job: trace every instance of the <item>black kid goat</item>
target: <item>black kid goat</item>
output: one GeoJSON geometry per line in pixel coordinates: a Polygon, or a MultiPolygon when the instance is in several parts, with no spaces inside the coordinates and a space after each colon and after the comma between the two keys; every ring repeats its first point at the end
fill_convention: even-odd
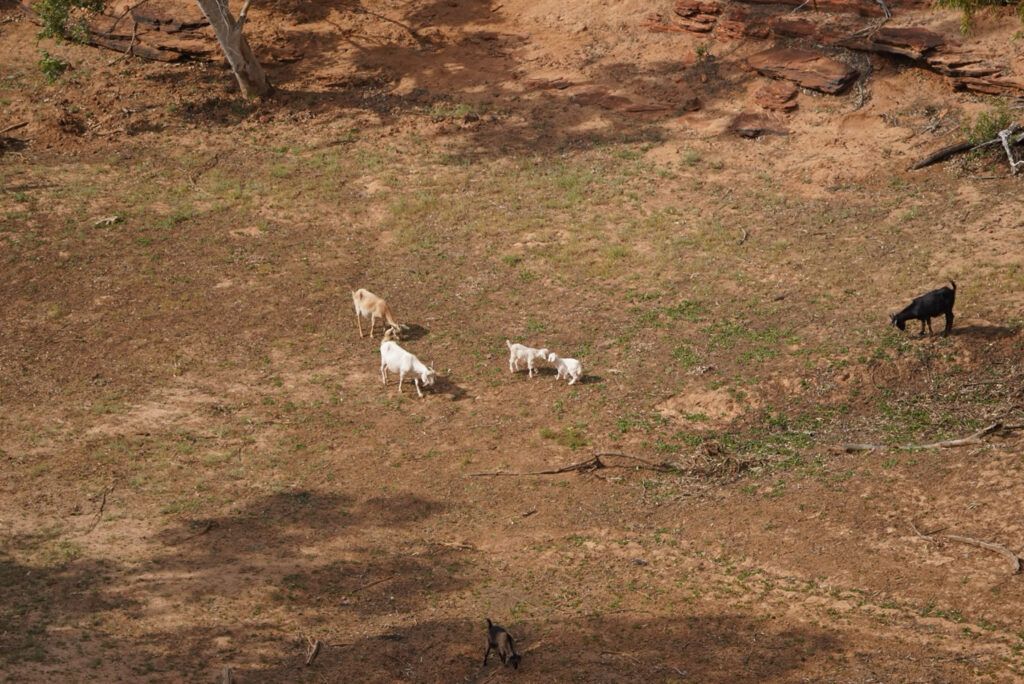
{"type": "Polygon", "coordinates": [[[952,288],[946,286],[929,292],[912,300],[911,304],[898,313],[890,315],[892,324],[901,330],[905,330],[907,320],[921,320],[921,334],[923,337],[926,324],[930,335],[932,333],[931,318],[945,314],[946,324],[943,334],[947,335],[952,327],[954,318],[953,311],[957,285],[951,279],[952,288]]]}
{"type": "Polygon", "coordinates": [[[492,623],[490,619],[487,619],[488,633],[486,650],[483,665],[487,664],[488,657],[492,649],[496,650],[504,666],[512,665],[516,670],[522,657],[515,650],[513,639],[509,633],[503,628],[492,623]]]}

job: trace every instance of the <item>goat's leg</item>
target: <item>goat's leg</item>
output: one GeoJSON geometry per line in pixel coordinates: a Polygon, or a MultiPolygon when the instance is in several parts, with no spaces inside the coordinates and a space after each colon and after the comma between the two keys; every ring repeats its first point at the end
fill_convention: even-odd
{"type": "Polygon", "coordinates": [[[423,396],[419,385],[418,378],[414,377],[414,385],[416,389],[417,393],[420,398],[423,396]]]}
{"type": "Polygon", "coordinates": [[[533,361],[532,357],[527,360],[528,372],[528,377],[532,378],[534,374],[534,370],[533,361]]]}
{"type": "Polygon", "coordinates": [[[516,361],[514,356],[510,356],[509,363],[510,374],[514,374],[514,373],[517,368],[517,366],[516,361]]]}
{"type": "Polygon", "coordinates": [[[373,337],[373,333],[376,317],[376,315],[371,313],[371,323],[370,334],[371,340],[373,337]]]}
{"type": "Polygon", "coordinates": [[[487,665],[488,658],[491,651],[491,646],[489,642],[486,651],[485,649],[485,654],[483,663],[483,667],[487,665]]]}
{"type": "Polygon", "coordinates": [[[357,309],[356,312],[356,317],[360,335],[361,339],[364,336],[361,327],[361,317],[357,309]]]}
{"type": "Polygon", "coordinates": [[[387,382],[387,365],[382,363],[380,370],[383,384],[386,386],[387,382]]]}
{"type": "Polygon", "coordinates": [[[399,378],[398,391],[401,393],[402,384],[404,379],[404,371],[399,371],[399,378]]]}
{"type": "Polygon", "coordinates": [[[951,310],[945,313],[946,322],[946,326],[943,335],[948,336],[950,330],[952,329],[954,316],[951,310]]]}

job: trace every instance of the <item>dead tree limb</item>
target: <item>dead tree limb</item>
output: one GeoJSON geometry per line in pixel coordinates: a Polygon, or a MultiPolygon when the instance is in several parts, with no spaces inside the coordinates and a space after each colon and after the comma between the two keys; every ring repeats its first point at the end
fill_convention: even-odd
{"type": "Polygon", "coordinates": [[[633,455],[618,451],[603,451],[601,452],[595,452],[595,457],[606,456],[616,456],[636,461],[642,464],[648,468],[654,470],[661,472],[668,472],[682,469],[681,467],[667,462],[655,463],[633,455]]]}
{"type": "Polygon", "coordinates": [[[1021,559],[1015,554],[1005,547],[1000,544],[990,542],[986,542],[971,538],[957,535],[950,535],[948,534],[943,537],[954,541],[1000,553],[1010,559],[1013,574],[1019,574],[1021,571],[1021,559]]]}
{"type": "Polygon", "coordinates": [[[376,585],[392,580],[395,576],[394,575],[366,584],[357,588],[349,593],[348,596],[352,596],[359,592],[376,585]]]}
{"type": "MultiPolygon", "coordinates": [[[[942,441],[925,444],[909,444],[890,447],[896,450],[922,450],[934,448],[947,448],[971,445],[984,444],[982,437],[1001,430],[1008,429],[1001,422],[996,422],[966,437],[962,438],[942,441]]],[[[849,443],[833,446],[829,450],[835,453],[851,453],[862,451],[885,450],[887,446],[865,443],[849,443]]]]}
{"type": "Polygon", "coordinates": [[[310,666],[319,654],[322,647],[322,642],[318,639],[307,636],[306,639],[307,643],[307,647],[305,665],[310,666]]]}
{"type": "Polygon", "coordinates": [[[996,422],[964,438],[943,441],[919,445],[912,444],[899,446],[895,449],[906,450],[920,450],[934,448],[945,448],[979,444],[983,444],[982,437],[997,431],[1003,427],[1002,423],[996,422]]]}
{"type": "Polygon", "coordinates": [[[847,443],[831,447],[829,450],[835,453],[853,453],[861,451],[871,451],[880,449],[884,449],[884,447],[880,445],[861,443],[847,443]]]}
{"type": "Polygon", "coordinates": [[[637,467],[662,472],[675,472],[684,469],[680,466],[664,462],[660,464],[653,463],[642,458],[621,452],[615,451],[596,452],[591,458],[559,468],[535,471],[490,471],[470,473],[467,476],[516,476],[561,474],[568,472],[582,472],[587,473],[606,468],[633,468],[637,467]],[[608,464],[601,460],[601,456],[614,456],[629,459],[640,463],[639,467],[616,464],[608,464]]]}
{"type": "Polygon", "coordinates": [[[606,467],[596,455],[583,461],[554,469],[535,471],[525,471],[521,472],[513,471],[490,471],[471,473],[468,476],[510,476],[543,475],[558,474],[576,471],[584,472],[601,468],[606,467]]]}
{"type": "MultiPolygon", "coordinates": [[[[1008,558],[1011,562],[1011,566],[1013,574],[1019,574],[1021,571],[1021,558],[1001,544],[981,541],[973,538],[957,535],[945,534],[942,538],[996,552],[1008,558]]],[[[939,528],[931,532],[925,533],[920,532],[911,519],[910,525],[914,532],[920,537],[929,541],[936,542],[937,540],[933,538],[936,533],[945,529],[945,527],[939,528]]]]}
{"type": "Polygon", "coordinates": [[[1016,175],[1018,171],[1018,168],[1024,166],[1024,159],[1017,161],[1015,161],[1008,139],[1012,132],[1013,128],[1012,127],[999,132],[998,137],[1007,155],[1012,175],[1016,175]]]}
{"type": "Polygon", "coordinates": [[[19,123],[8,126],[0,130],[0,136],[1,136],[9,132],[23,127],[28,125],[29,121],[24,121],[19,123]]]}
{"type": "Polygon", "coordinates": [[[996,137],[980,143],[975,144],[970,141],[965,140],[943,148],[929,155],[911,167],[911,170],[917,170],[945,160],[957,154],[985,148],[993,145],[1002,143],[1006,147],[1024,142],[1024,134],[1017,135],[1011,142],[1010,136],[1020,130],[1020,125],[1015,123],[1003,131],[996,137]],[[1004,132],[1006,136],[1006,140],[1001,139],[1004,132]]]}
{"type": "Polygon", "coordinates": [[[911,167],[911,170],[918,170],[943,161],[957,154],[971,150],[975,146],[972,142],[965,140],[943,148],[929,155],[911,167]]]}

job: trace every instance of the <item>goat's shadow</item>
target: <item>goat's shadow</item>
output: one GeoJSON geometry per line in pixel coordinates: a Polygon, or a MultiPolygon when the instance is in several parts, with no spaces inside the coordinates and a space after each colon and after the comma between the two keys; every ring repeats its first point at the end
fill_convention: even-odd
{"type": "MultiPolygon", "coordinates": [[[[557,380],[557,369],[550,367],[535,367],[534,372],[534,379],[528,376],[527,371],[522,369],[513,374],[514,377],[520,377],[524,383],[535,379],[541,376],[546,376],[557,380]]],[[[595,384],[604,382],[604,377],[590,374],[583,374],[573,385],[595,384]]],[[[562,383],[562,380],[557,381],[562,383]]]]}
{"type": "Polygon", "coordinates": [[[995,325],[982,325],[972,324],[955,328],[950,331],[950,335],[955,336],[967,336],[980,338],[986,340],[1004,339],[1012,337],[1018,334],[1019,328],[995,325]]]}
{"type": "Polygon", "coordinates": [[[436,394],[445,394],[450,395],[452,401],[458,401],[469,397],[467,390],[453,382],[449,378],[442,376],[437,376],[433,385],[433,392],[436,394]]]}
{"type": "Polygon", "coordinates": [[[430,331],[426,328],[417,324],[404,324],[400,332],[400,341],[414,341],[422,338],[427,335],[430,331]]]}

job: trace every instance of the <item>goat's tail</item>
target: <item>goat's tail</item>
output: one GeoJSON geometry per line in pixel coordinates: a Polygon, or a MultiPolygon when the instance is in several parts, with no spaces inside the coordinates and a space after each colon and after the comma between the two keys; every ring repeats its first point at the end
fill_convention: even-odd
{"type": "Polygon", "coordinates": [[[486,620],[489,630],[492,626],[493,628],[493,625],[490,619],[488,617],[486,620]]]}
{"type": "Polygon", "coordinates": [[[955,294],[957,288],[956,284],[954,280],[950,279],[950,281],[949,281],[952,285],[952,289],[955,294]]]}

